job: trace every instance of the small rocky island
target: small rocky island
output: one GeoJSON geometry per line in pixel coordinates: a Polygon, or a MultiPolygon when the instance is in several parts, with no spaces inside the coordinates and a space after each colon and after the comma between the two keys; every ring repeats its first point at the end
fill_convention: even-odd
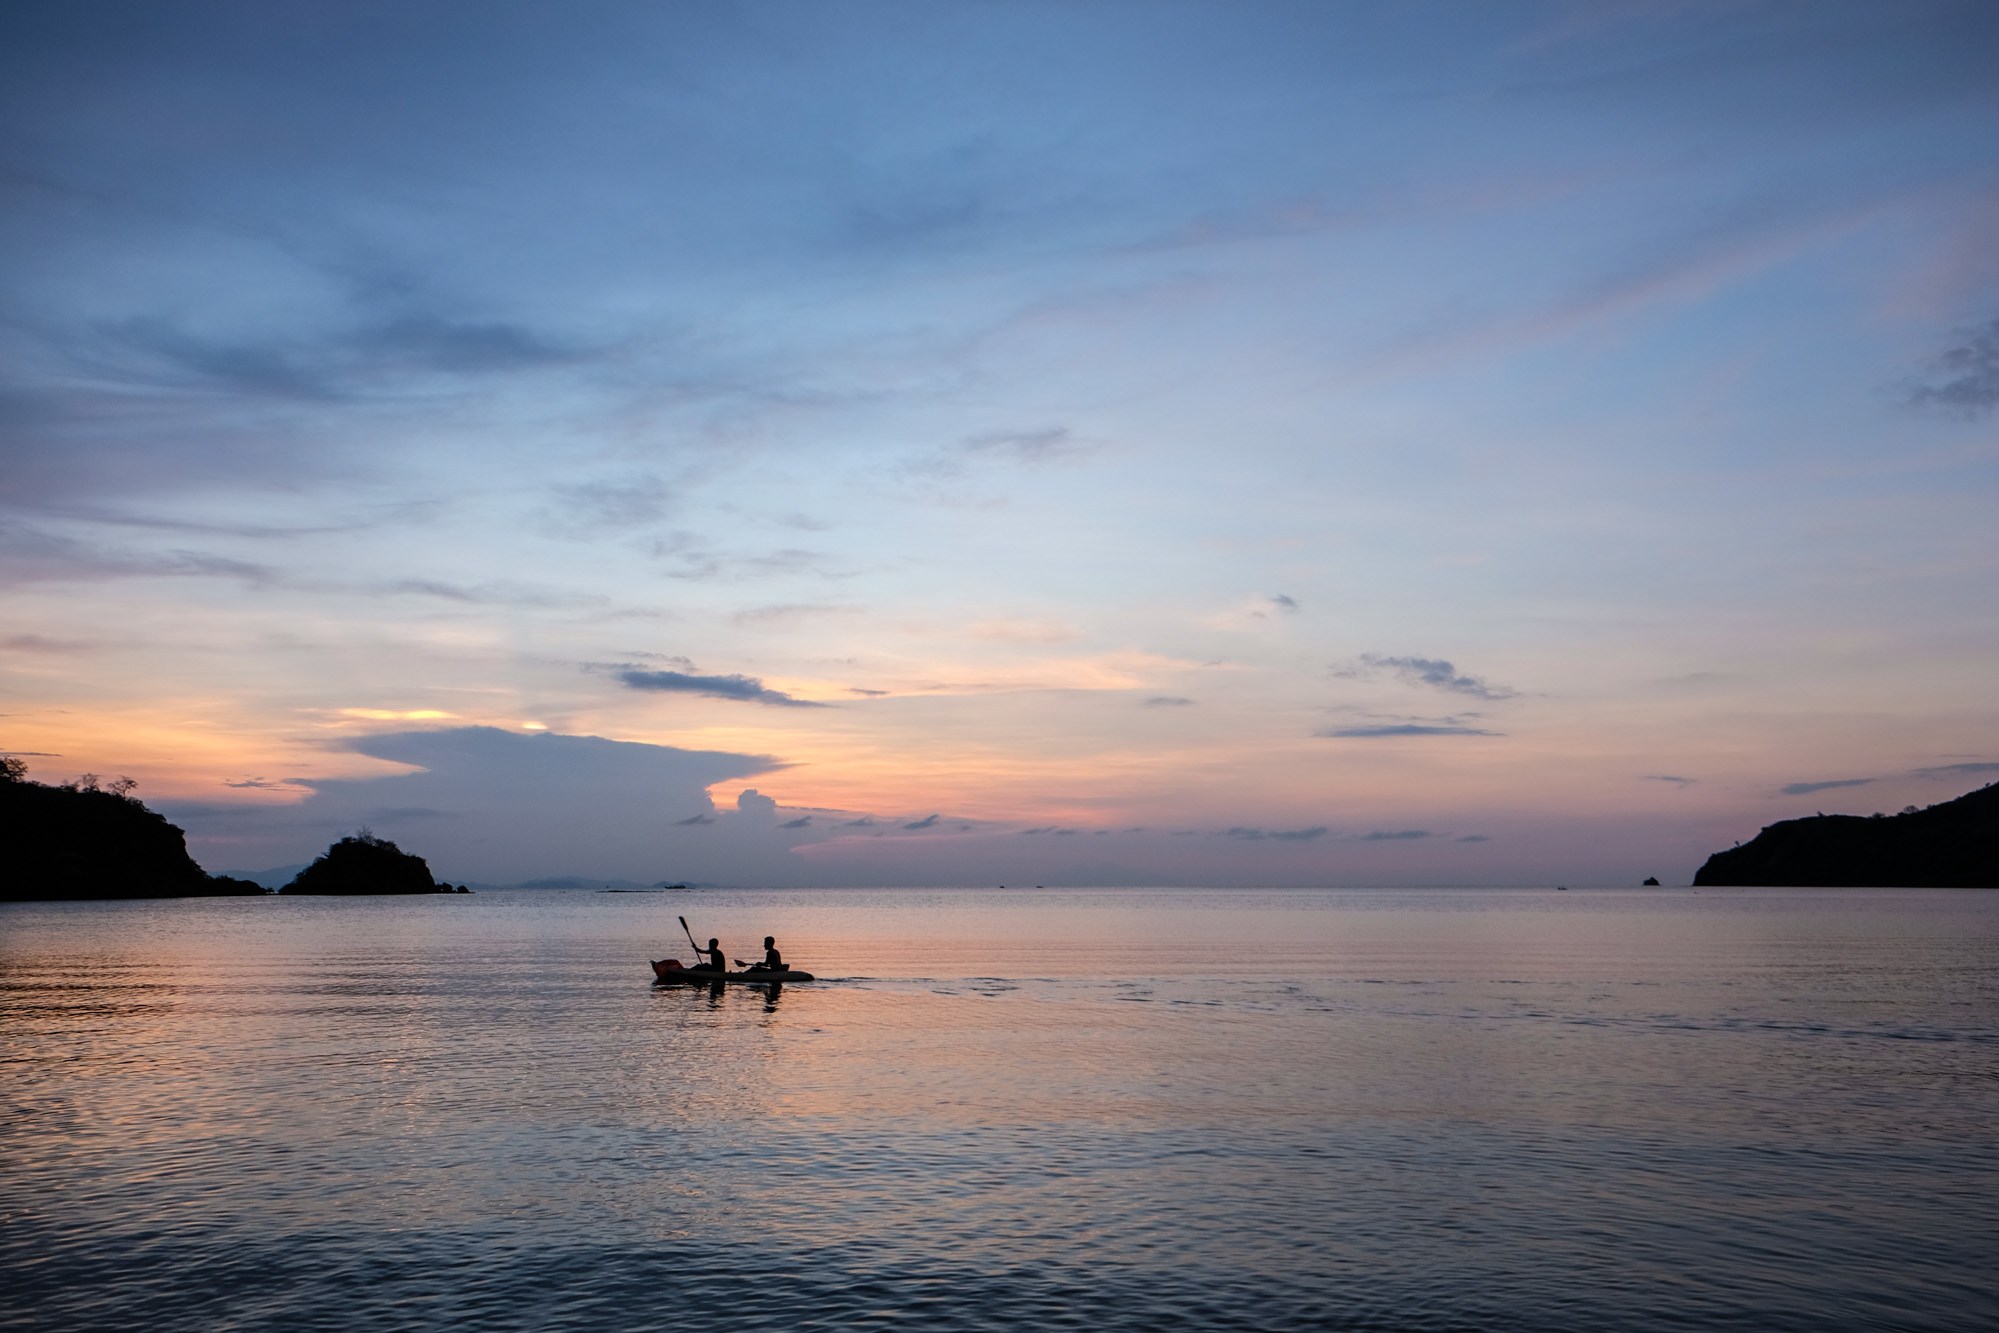
{"type": "Polygon", "coordinates": [[[451,885],[435,882],[424,858],[402,851],[394,842],[376,837],[366,828],[339,840],[281,889],[284,895],[369,895],[455,892],[451,885]]]}
{"type": "Polygon", "coordinates": [[[27,780],[25,765],[15,756],[0,756],[0,837],[8,854],[0,879],[0,901],[262,895],[268,890],[250,881],[206,874],[187,852],[184,831],[133,797],[130,778],[104,783],[89,773],[67,784],[51,785],[27,780]]]}
{"type": "Polygon", "coordinates": [[[1712,855],[1693,878],[1694,886],[1873,887],[1999,888],[1999,783],[1925,809],[1911,807],[1896,815],[1818,815],[1768,825],[1751,841],[1712,855]]]}

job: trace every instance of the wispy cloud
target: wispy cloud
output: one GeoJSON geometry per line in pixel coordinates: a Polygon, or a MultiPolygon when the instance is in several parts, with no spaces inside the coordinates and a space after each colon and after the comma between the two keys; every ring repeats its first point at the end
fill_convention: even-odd
{"type": "Polygon", "coordinates": [[[1394,656],[1366,653],[1352,663],[1335,665],[1330,671],[1337,678],[1358,679],[1388,675],[1406,684],[1488,700],[1500,700],[1516,697],[1519,692],[1509,687],[1491,684],[1481,678],[1460,672],[1450,660],[1411,656],[1394,656]]]}
{"type": "Polygon", "coordinates": [[[1067,427],[1047,427],[1038,429],[989,433],[968,438],[963,443],[964,452],[972,456],[998,457],[1026,463],[1039,463],[1079,454],[1086,450],[1067,427]]]}
{"type": "Polygon", "coordinates": [[[1642,780],[1652,782],[1669,784],[1684,788],[1695,783],[1697,779],[1674,775],[1645,775],[1642,780]]]}
{"type": "Polygon", "coordinates": [[[421,597],[472,605],[571,608],[602,604],[606,599],[598,595],[569,592],[565,590],[508,583],[460,584],[434,578],[406,578],[380,582],[350,589],[360,595],[421,597]]]}
{"type": "Polygon", "coordinates": [[[1877,779],[1871,778],[1850,779],[1792,783],[1781,788],[1781,793],[1788,796],[1804,795],[1827,790],[1854,787],[1872,784],[1877,779]]]}
{"type": "Polygon", "coordinates": [[[831,706],[817,701],[800,699],[780,691],[766,688],[758,678],[741,675],[700,675],[676,671],[651,671],[629,668],[617,672],[617,678],[628,687],[639,691],[688,693],[704,697],[790,707],[826,707],[831,706]]]}
{"type": "Polygon", "coordinates": [[[554,486],[553,491],[559,506],[558,531],[591,534],[607,529],[626,529],[659,521],[667,514],[673,493],[662,479],[652,474],[632,474],[554,486]]]}
{"type": "Polygon", "coordinates": [[[1296,842],[1316,841],[1330,832],[1327,826],[1320,825],[1294,830],[1267,830],[1256,827],[1231,827],[1225,831],[1225,836],[1245,840],[1272,840],[1296,842]]]}
{"type": "Polygon", "coordinates": [[[1909,405],[1974,419],[1983,417],[1999,406],[1999,317],[1964,332],[1963,341],[1936,359],[1927,381],[1910,389],[1905,400],[1909,405]]]}
{"type": "Polygon", "coordinates": [[[902,827],[906,830],[914,831],[928,829],[938,825],[941,816],[935,812],[925,817],[905,823],[902,827]]]}
{"type": "Polygon", "coordinates": [[[367,325],[334,330],[291,331],[263,337],[215,337],[153,315],[97,325],[87,343],[72,348],[83,370],[106,383],[173,389],[218,391],[243,397],[330,403],[372,396],[422,378],[479,376],[508,373],[575,360],[577,355],[521,326],[498,322],[460,321],[421,311],[367,325]]]}
{"type": "Polygon", "coordinates": [[[716,822],[715,816],[704,812],[700,812],[690,817],[674,822],[676,826],[695,826],[712,824],[716,822]]]}
{"type": "Polygon", "coordinates": [[[737,625],[778,628],[798,625],[819,617],[854,614],[856,607],[819,603],[786,603],[749,608],[736,612],[731,618],[737,625]]]}
{"type": "Polygon", "coordinates": [[[1919,768],[1911,771],[1912,776],[1935,779],[1999,773],[1999,762],[1967,762],[1948,765],[1919,768]]]}
{"type": "Polygon", "coordinates": [[[1361,739],[1430,736],[1467,736],[1488,737],[1501,736],[1506,733],[1476,727],[1446,719],[1435,722],[1420,722],[1356,725],[1323,729],[1313,733],[1316,737],[1361,739]]]}
{"type": "Polygon", "coordinates": [[[828,579],[848,578],[848,572],[829,566],[824,552],[789,547],[754,555],[732,554],[710,549],[699,536],[681,530],[646,541],[640,549],[659,562],[666,577],[695,582],[739,582],[795,576],[810,576],[828,579]]]}
{"type": "Polygon", "coordinates": [[[94,581],[130,577],[202,577],[235,579],[262,588],[282,581],[273,567],[195,550],[180,549],[146,552],[94,545],[67,536],[19,524],[0,524],[0,583],[82,580],[94,581]]]}
{"type": "Polygon", "coordinates": [[[1142,701],[1142,705],[1146,707],[1174,707],[1191,706],[1195,703],[1193,699],[1181,696],[1153,696],[1142,701]]]}
{"type": "Polygon", "coordinates": [[[92,645],[81,641],[58,640],[31,633],[0,636],[0,651],[39,654],[64,654],[89,651],[92,645]]]}
{"type": "Polygon", "coordinates": [[[1415,830],[1373,831],[1357,836],[1356,840],[1366,842],[1411,841],[1427,839],[1434,835],[1428,830],[1414,829],[1415,830]]]}
{"type": "Polygon", "coordinates": [[[990,619],[970,624],[965,631],[970,638],[996,642],[1051,644],[1073,640],[1079,636],[1074,627],[1051,618],[1012,617],[990,619]]]}

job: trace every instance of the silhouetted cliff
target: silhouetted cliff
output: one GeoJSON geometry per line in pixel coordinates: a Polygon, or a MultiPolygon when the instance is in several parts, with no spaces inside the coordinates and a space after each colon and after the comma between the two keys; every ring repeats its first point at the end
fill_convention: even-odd
{"type": "Polygon", "coordinates": [[[129,795],[130,782],[114,783],[111,790],[98,788],[94,777],[61,787],[24,780],[18,761],[0,774],[0,901],[213,896],[265,893],[260,885],[206,874],[187,852],[183,831],[129,795]]]}
{"type": "Polygon", "coordinates": [[[425,859],[402,851],[393,842],[375,837],[365,829],[356,834],[340,839],[282,889],[283,894],[347,895],[404,894],[451,892],[450,886],[435,883],[425,859]]]}
{"type": "Polygon", "coordinates": [[[1954,887],[1999,887],[1999,783],[1941,804],[1892,816],[1817,816],[1774,823],[1749,842],[1711,856],[1694,877],[1694,886],[1954,887]]]}

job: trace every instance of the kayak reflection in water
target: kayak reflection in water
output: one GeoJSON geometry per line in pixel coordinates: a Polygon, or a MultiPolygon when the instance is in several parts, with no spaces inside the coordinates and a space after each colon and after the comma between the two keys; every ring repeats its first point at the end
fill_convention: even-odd
{"type": "Polygon", "coordinates": [[[738,965],[747,969],[757,970],[778,971],[787,970],[780,952],[775,946],[774,937],[766,936],[763,941],[765,956],[761,963],[752,963],[737,959],[738,965]]]}

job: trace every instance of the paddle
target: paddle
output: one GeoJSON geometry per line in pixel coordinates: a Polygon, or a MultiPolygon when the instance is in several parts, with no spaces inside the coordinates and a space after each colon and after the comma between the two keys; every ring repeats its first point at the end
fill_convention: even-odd
{"type": "Polygon", "coordinates": [[[699,945],[695,942],[684,916],[680,916],[678,919],[695,953],[697,960],[693,966],[702,967],[706,961],[705,956],[699,945]]]}

